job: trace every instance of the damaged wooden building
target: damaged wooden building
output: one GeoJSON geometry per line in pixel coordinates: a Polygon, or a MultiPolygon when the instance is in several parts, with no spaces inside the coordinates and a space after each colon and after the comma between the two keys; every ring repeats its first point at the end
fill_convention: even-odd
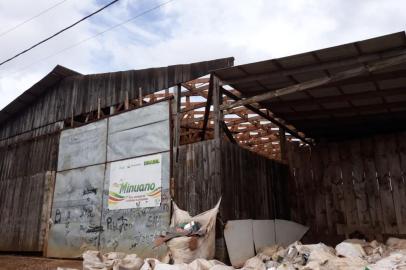
{"type": "MultiPolygon", "coordinates": [[[[169,225],[170,199],[193,214],[209,209],[222,197],[219,218],[224,222],[236,219],[264,219],[283,218],[307,225],[310,229],[303,239],[304,243],[322,241],[333,245],[357,231],[370,239],[384,240],[389,235],[403,236],[406,229],[406,145],[403,139],[406,116],[406,37],[404,31],[393,34],[286,57],[236,66],[233,58],[150,69],[86,75],[58,66],[45,77],[0,111],[0,251],[33,252],[53,257],[77,257],[85,248],[146,252],[155,234],[169,225]],[[106,175],[111,174],[115,163],[160,154],[159,158],[142,161],[147,165],[162,162],[163,179],[161,196],[154,208],[114,210],[114,205],[122,199],[110,192],[106,175]],[[80,185],[91,181],[94,185],[80,185]]],[[[220,240],[222,227],[218,226],[220,240]]]]}

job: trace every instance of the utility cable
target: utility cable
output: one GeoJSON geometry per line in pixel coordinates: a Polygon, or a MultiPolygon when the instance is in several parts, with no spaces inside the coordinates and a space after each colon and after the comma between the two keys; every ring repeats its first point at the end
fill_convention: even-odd
{"type": "Polygon", "coordinates": [[[1,37],[13,31],[27,23],[44,14],[62,4],[68,0],[63,0],[48,8],[31,17],[20,23],[0,33],[0,37],[1,37]]]}
{"type": "Polygon", "coordinates": [[[92,13],[86,16],[72,24],[66,27],[52,35],[45,39],[39,42],[24,50],[10,58],[0,63],[0,66],[8,62],[33,49],[38,46],[55,37],[73,27],[83,21],[89,18],[105,9],[110,6],[119,1],[120,0],[115,0],[111,2],[92,13]]]}
{"type": "Polygon", "coordinates": [[[62,53],[73,48],[78,46],[83,43],[95,38],[103,34],[121,26],[125,24],[135,20],[145,15],[166,5],[176,0],[170,0],[168,1],[167,1],[152,7],[124,21],[114,25],[104,30],[99,32],[94,35],[84,39],[80,41],[62,49],[56,52],[36,61],[30,64],[15,72],[13,73],[17,73],[30,67],[46,60],[62,53]]]}

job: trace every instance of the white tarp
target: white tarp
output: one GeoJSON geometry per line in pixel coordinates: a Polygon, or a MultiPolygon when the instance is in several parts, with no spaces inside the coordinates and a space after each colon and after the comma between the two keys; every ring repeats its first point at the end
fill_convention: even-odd
{"type": "Polygon", "coordinates": [[[111,163],[109,186],[109,192],[108,209],[111,210],[150,207],[159,207],[161,203],[162,175],[162,154],[156,154],[143,157],[129,159],[111,163]]]}

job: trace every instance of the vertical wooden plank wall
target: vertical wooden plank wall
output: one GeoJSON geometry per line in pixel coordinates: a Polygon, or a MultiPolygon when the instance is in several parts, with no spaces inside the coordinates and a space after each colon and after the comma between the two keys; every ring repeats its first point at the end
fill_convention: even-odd
{"type": "Polygon", "coordinates": [[[43,197],[46,187],[46,172],[56,170],[57,153],[59,134],[54,134],[0,147],[0,239],[0,251],[31,251],[41,252],[43,244],[43,234],[41,231],[44,225],[41,219],[43,212],[43,197]]]}
{"type": "Polygon", "coordinates": [[[294,221],[310,226],[310,230],[304,241],[313,242],[321,241],[333,244],[349,236],[355,232],[360,232],[370,239],[384,240],[389,235],[405,236],[406,232],[406,144],[404,139],[406,132],[397,134],[377,135],[376,136],[348,141],[323,143],[311,148],[291,143],[287,145],[287,154],[290,176],[289,181],[291,214],[294,221]]]}
{"type": "Polygon", "coordinates": [[[287,199],[287,185],[288,169],[286,165],[263,157],[225,141],[221,141],[220,148],[221,155],[219,160],[215,156],[216,140],[210,140],[181,146],[179,150],[179,166],[175,172],[175,201],[181,208],[196,214],[213,207],[221,195],[222,197],[220,216],[223,221],[238,219],[270,219],[275,217],[289,219],[289,209],[287,199]],[[216,177],[216,162],[221,165],[220,178],[216,177]]]}

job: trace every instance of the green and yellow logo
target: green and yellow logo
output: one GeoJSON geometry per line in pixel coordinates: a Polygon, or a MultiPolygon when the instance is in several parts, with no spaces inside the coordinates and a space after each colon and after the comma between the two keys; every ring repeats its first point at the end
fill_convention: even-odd
{"type": "Polygon", "coordinates": [[[144,165],[148,165],[157,164],[160,162],[159,159],[154,159],[152,160],[144,161],[144,165]]]}

